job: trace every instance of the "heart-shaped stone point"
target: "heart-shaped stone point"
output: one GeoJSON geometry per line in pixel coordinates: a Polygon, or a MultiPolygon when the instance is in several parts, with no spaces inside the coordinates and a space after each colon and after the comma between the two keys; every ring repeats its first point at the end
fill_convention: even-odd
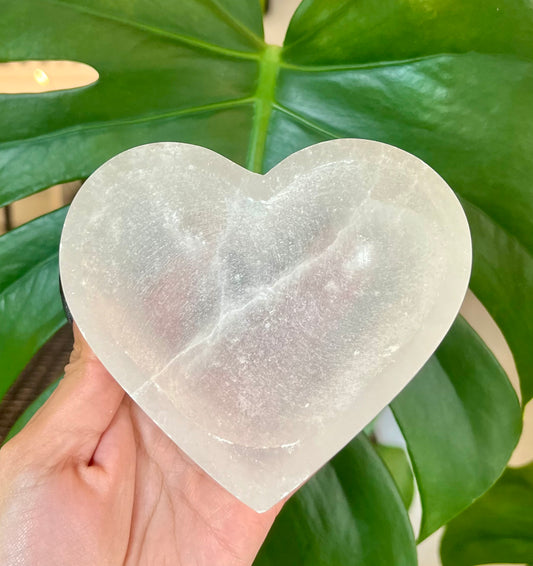
{"type": "Polygon", "coordinates": [[[471,244],[467,221],[458,200],[442,178],[418,158],[389,145],[366,140],[344,139],[321,143],[291,155],[264,176],[247,171],[208,149],[181,143],[155,143],[128,150],[105,163],[83,185],[68,213],[61,241],[60,266],[64,293],[76,323],[103,364],[140,406],[185,453],[228,490],[256,511],[266,510],[297,487],[345,445],[393,399],[426,362],[452,324],[466,292],[471,264],[471,244]]]}

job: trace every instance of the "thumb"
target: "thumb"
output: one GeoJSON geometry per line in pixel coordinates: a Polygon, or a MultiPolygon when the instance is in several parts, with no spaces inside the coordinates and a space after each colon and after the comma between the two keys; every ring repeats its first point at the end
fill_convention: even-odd
{"type": "Polygon", "coordinates": [[[31,438],[39,438],[42,450],[46,451],[51,464],[66,458],[74,458],[81,461],[90,461],[102,435],[112,421],[119,408],[124,396],[124,391],[108,372],[97,358],[81,334],[78,328],[74,325],[75,346],[65,370],[65,376],[49,399],[41,408],[23,431],[31,438]]]}

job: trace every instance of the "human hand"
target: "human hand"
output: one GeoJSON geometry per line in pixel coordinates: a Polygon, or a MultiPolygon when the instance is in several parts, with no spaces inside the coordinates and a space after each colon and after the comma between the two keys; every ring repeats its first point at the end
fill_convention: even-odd
{"type": "Polygon", "coordinates": [[[179,566],[246,566],[251,564],[282,504],[262,514],[256,513],[233,497],[187,458],[123,391],[98,360],[75,326],[75,346],[64,378],[50,398],[23,430],[0,450],[0,565],[5,566],[156,566],[169,564],[179,566]]]}

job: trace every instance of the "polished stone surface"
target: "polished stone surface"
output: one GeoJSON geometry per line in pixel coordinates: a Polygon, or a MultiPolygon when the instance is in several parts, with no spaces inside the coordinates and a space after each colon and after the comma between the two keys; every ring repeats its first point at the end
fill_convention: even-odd
{"type": "Polygon", "coordinates": [[[265,176],[250,173],[208,149],[177,143],[150,144],[121,153],[98,169],[84,184],[69,211],[61,241],[60,264],[64,293],[75,320],[102,362],[138,404],[199,465],[236,496],[256,510],[264,511],[314,473],[399,393],[434,351],[458,312],[467,287],[471,263],[471,244],[466,218],[453,192],[433,170],[410,154],[378,142],[348,139],[325,142],[293,154],[265,176]]]}

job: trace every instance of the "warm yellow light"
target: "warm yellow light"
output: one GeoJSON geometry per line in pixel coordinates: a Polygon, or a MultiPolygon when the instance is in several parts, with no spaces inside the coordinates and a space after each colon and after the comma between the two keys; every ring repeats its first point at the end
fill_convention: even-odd
{"type": "Polygon", "coordinates": [[[38,68],[36,68],[33,73],[33,76],[36,82],[40,84],[45,84],[49,82],[49,78],[47,74],[42,69],[38,68]]]}

